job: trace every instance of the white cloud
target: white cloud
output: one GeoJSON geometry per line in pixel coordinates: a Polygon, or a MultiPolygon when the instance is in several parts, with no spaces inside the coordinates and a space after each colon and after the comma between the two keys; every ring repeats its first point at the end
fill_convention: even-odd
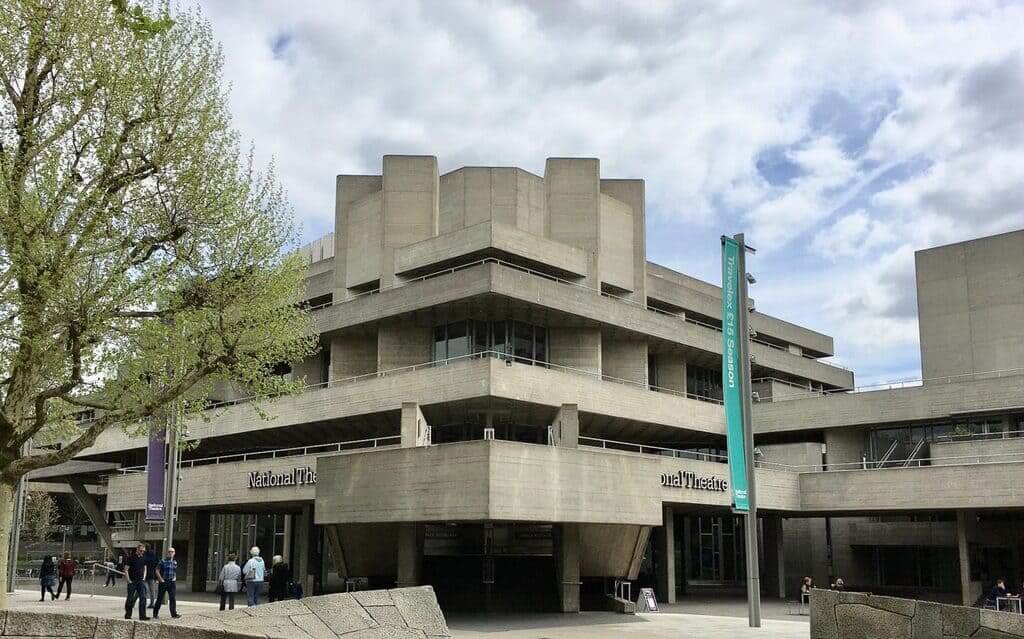
{"type": "MultiPolygon", "coordinates": [[[[871,334],[911,349],[917,340],[904,286],[912,284],[913,249],[1024,225],[1024,46],[1019,34],[1024,5],[1000,2],[734,3],[479,1],[302,2],[203,0],[217,37],[223,41],[237,125],[265,159],[273,156],[309,239],[332,228],[335,174],[377,171],[384,153],[437,154],[444,170],[467,164],[515,165],[540,172],[547,155],[598,155],[604,175],[647,179],[650,258],[685,265],[697,246],[717,246],[717,235],[745,229],[759,248],[758,263],[782,281],[801,269],[819,272],[815,285],[777,305],[776,313],[834,334],[840,353],[856,366],[877,366],[886,355],[868,347],[871,334]],[[758,168],[766,153],[778,159],[777,174],[758,168]],[[669,238],[665,228],[684,228],[686,237],[669,238]]],[[[685,270],[707,273],[717,270],[695,263],[685,270]]]]}

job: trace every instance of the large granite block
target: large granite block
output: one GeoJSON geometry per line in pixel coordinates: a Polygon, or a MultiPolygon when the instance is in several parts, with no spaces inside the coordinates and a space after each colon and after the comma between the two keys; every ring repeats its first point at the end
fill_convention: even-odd
{"type": "Polygon", "coordinates": [[[911,617],[859,603],[840,603],[835,606],[838,632],[840,639],[912,639],[911,622],[911,617]]]}

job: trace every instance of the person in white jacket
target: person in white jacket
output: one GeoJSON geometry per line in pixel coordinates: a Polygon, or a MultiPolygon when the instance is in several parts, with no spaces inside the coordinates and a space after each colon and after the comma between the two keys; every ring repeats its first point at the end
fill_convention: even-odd
{"type": "Polygon", "coordinates": [[[234,606],[235,594],[240,591],[240,580],[242,572],[240,567],[236,564],[237,556],[235,553],[230,553],[227,562],[222,568],[219,576],[220,592],[220,611],[225,610],[225,603],[229,603],[229,609],[233,610],[234,606]]]}
{"type": "Polygon", "coordinates": [[[253,546],[250,550],[250,558],[242,568],[247,592],[247,603],[249,607],[255,606],[259,604],[259,596],[261,592],[266,571],[264,562],[260,555],[260,550],[258,546],[253,546]]]}

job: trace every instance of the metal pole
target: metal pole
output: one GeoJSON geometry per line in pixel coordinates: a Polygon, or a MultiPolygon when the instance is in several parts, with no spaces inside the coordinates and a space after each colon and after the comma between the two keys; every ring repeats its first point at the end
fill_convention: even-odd
{"type": "Polygon", "coordinates": [[[748,510],[744,527],[745,537],[748,604],[748,619],[750,627],[761,627],[758,537],[754,443],[751,418],[752,406],[750,343],[748,282],[745,262],[746,246],[743,233],[733,236],[739,245],[739,261],[738,265],[739,277],[739,354],[741,365],[741,386],[745,458],[748,477],[748,510]]]}
{"type": "Polygon", "coordinates": [[[168,470],[166,477],[166,501],[164,511],[165,528],[164,553],[173,546],[173,539],[175,519],[177,515],[178,479],[180,452],[179,452],[177,428],[178,422],[178,411],[177,402],[173,402],[166,432],[168,450],[167,460],[168,470]]]}
{"type": "MultiPolygon", "coordinates": [[[[17,563],[20,543],[20,535],[23,519],[26,488],[26,480],[23,475],[19,480],[15,493],[13,508],[13,516],[11,528],[11,537],[9,545],[9,552],[7,578],[7,593],[15,592],[17,563]]],[[[26,443],[22,450],[23,456],[27,456],[30,444],[26,443]]]]}

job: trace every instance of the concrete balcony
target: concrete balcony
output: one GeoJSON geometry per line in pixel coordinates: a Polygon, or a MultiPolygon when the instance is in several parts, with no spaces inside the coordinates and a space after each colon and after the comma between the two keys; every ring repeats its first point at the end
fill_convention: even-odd
{"type": "MultiPolygon", "coordinates": [[[[496,295],[592,322],[675,344],[714,356],[722,353],[722,333],[715,328],[691,322],[670,314],[650,309],[643,304],[603,294],[591,288],[493,260],[489,260],[414,281],[392,288],[364,295],[317,310],[315,315],[319,331],[326,333],[487,294],[496,295]]],[[[845,388],[853,385],[853,375],[850,371],[766,344],[755,342],[750,347],[756,366],[770,371],[775,370],[816,381],[832,387],[845,388]]]]}
{"type": "Polygon", "coordinates": [[[806,398],[795,398],[754,405],[753,415],[756,432],[763,433],[911,422],[942,419],[975,411],[1020,408],[1024,400],[1024,370],[1014,374],[996,377],[974,376],[928,380],[922,385],[908,388],[875,390],[851,393],[833,393],[806,398]]]}
{"type": "MultiPolygon", "coordinates": [[[[416,402],[423,406],[490,397],[557,408],[566,403],[575,403],[581,412],[703,434],[724,435],[724,412],[721,405],[684,396],[652,391],[643,385],[602,379],[596,374],[564,367],[535,366],[492,357],[471,356],[440,363],[430,363],[371,374],[310,387],[304,392],[263,403],[262,408],[269,420],[262,418],[253,405],[244,402],[209,410],[209,421],[194,420],[187,425],[192,440],[240,435],[399,410],[403,402],[416,402]]],[[[81,458],[146,447],[146,438],[128,436],[118,428],[103,433],[95,445],[83,452],[81,458]]]]}

